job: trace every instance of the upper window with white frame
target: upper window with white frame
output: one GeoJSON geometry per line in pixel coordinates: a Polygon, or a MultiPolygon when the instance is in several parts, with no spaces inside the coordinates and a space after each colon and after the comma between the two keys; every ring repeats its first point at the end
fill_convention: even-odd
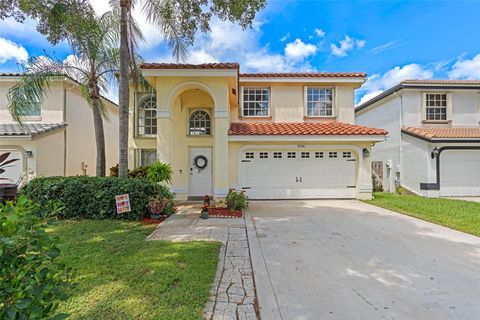
{"type": "Polygon", "coordinates": [[[246,117],[266,117],[270,115],[270,88],[266,87],[243,87],[243,108],[242,115],[246,117]]]}
{"type": "Polygon", "coordinates": [[[204,110],[196,110],[191,113],[189,120],[189,135],[211,135],[211,120],[210,116],[208,112],[204,110]]]}
{"type": "Polygon", "coordinates": [[[425,119],[429,121],[447,121],[447,93],[425,93],[425,105],[426,115],[425,119]]]}
{"type": "Polygon", "coordinates": [[[334,105],[333,96],[333,88],[311,87],[306,87],[306,110],[307,116],[314,117],[326,117],[333,116],[333,109],[334,105]]]}
{"type": "Polygon", "coordinates": [[[157,135],[157,119],[156,114],[157,106],[156,99],[157,101],[156,95],[148,95],[140,99],[139,103],[138,112],[138,135],[157,135]]]}

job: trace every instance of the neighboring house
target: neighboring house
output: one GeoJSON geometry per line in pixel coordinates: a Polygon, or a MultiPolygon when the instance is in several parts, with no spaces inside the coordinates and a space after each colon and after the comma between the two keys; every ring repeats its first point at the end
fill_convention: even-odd
{"type": "Polygon", "coordinates": [[[130,162],[132,166],[146,165],[158,159],[172,164],[174,174],[172,188],[179,199],[193,198],[211,194],[218,198],[225,197],[229,189],[245,190],[249,197],[255,199],[321,198],[370,198],[372,193],[370,153],[372,145],[385,139],[386,131],[354,125],[354,92],[365,80],[365,73],[278,73],[240,74],[238,63],[188,64],[168,64],[146,63],[141,66],[143,75],[155,89],[155,93],[132,94],[130,102],[130,162]]]}
{"type": "MultiPolygon", "coordinates": [[[[96,148],[93,123],[93,113],[86,100],[81,94],[79,84],[72,80],[67,78],[52,83],[47,91],[44,101],[34,102],[30,115],[24,118],[21,125],[13,120],[8,110],[7,91],[21,79],[21,74],[0,74],[0,154],[11,152],[9,159],[20,159],[11,163],[0,176],[16,183],[23,174],[39,176],[95,175],[96,148]]],[[[116,104],[104,98],[108,119],[104,119],[104,125],[106,144],[106,160],[107,170],[118,163],[118,108],[116,104]]],[[[2,179],[0,183],[6,183],[2,179]]]]}
{"type": "Polygon", "coordinates": [[[383,185],[385,190],[392,191],[398,186],[402,186],[418,194],[430,197],[449,196],[480,196],[480,80],[406,80],[356,108],[356,121],[360,124],[383,127],[389,131],[387,141],[377,146],[372,152],[372,161],[380,161],[383,168],[383,185]]]}

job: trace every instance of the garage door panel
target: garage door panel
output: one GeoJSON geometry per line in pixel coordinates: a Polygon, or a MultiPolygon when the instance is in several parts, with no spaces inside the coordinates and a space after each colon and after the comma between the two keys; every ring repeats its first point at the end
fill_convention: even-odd
{"type": "Polygon", "coordinates": [[[480,196],[480,151],[476,150],[446,150],[441,154],[440,163],[440,194],[443,196],[480,196]]]}
{"type": "Polygon", "coordinates": [[[337,158],[329,158],[329,152],[303,151],[297,152],[277,150],[273,151],[249,151],[253,158],[241,160],[240,179],[241,187],[245,188],[247,196],[253,199],[277,199],[310,198],[353,198],[355,194],[355,174],[356,170],[354,159],[344,158],[340,152],[335,152],[337,158]]]}

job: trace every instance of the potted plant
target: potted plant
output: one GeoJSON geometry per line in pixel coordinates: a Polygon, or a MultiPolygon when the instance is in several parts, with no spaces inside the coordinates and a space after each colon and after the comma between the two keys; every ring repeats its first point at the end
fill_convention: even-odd
{"type": "Polygon", "coordinates": [[[150,216],[151,219],[159,219],[163,213],[168,204],[168,200],[164,198],[163,199],[155,198],[151,198],[147,206],[150,216]]]}
{"type": "Polygon", "coordinates": [[[202,209],[200,218],[201,217],[203,219],[208,219],[208,214],[209,212],[208,213],[209,208],[208,210],[208,205],[206,204],[205,203],[202,209]]]}

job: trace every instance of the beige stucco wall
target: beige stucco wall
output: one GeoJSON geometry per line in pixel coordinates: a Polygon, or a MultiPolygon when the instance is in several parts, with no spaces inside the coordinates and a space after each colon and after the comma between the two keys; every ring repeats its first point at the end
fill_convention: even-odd
{"type": "Polygon", "coordinates": [[[231,108],[230,117],[231,122],[242,121],[262,121],[285,122],[321,121],[330,120],[335,120],[347,123],[354,123],[354,90],[357,84],[313,83],[284,83],[268,82],[264,83],[246,82],[240,82],[241,87],[270,87],[270,114],[271,118],[253,117],[241,117],[241,108],[236,107],[231,108]],[[313,117],[305,120],[306,115],[304,89],[309,86],[316,87],[326,87],[334,89],[334,109],[332,117],[313,117]]]}
{"type": "MultiPolygon", "coordinates": [[[[26,150],[30,150],[34,153],[33,157],[28,159],[28,166],[37,176],[58,175],[79,175],[85,173],[82,169],[82,161],[88,165],[86,174],[95,176],[95,169],[96,149],[92,111],[86,100],[81,94],[78,85],[69,80],[52,82],[41,104],[41,116],[24,120],[25,123],[54,123],[67,122],[66,130],[58,130],[53,134],[36,136],[32,138],[16,138],[2,139],[0,145],[14,144],[22,147],[26,150]]],[[[108,168],[118,163],[118,107],[104,99],[108,119],[104,119],[104,128],[106,147],[106,166],[108,175],[108,168]]],[[[15,77],[2,77],[0,81],[0,123],[15,123],[8,110],[7,91],[20,79],[15,77]]]]}

